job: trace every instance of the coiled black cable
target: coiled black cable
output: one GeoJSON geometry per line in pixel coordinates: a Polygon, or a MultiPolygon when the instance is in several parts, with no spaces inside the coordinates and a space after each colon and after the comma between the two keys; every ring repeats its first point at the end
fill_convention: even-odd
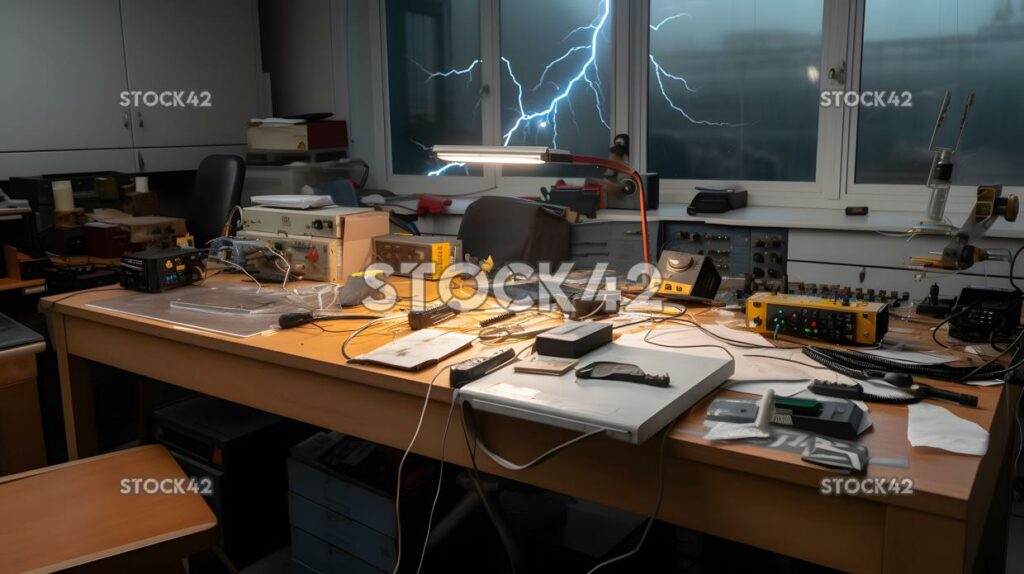
{"type": "Polygon", "coordinates": [[[872,370],[902,373],[959,382],[973,380],[991,380],[1003,370],[999,365],[989,364],[981,367],[965,366],[955,366],[944,364],[933,365],[902,362],[857,351],[830,349],[811,346],[803,347],[804,354],[837,372],[854,378],[863,379],[865,370],[872,370]]]}

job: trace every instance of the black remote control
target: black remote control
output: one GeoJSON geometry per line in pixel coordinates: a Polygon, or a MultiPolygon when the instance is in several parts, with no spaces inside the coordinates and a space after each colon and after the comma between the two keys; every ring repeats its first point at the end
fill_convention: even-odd
{"type": "Polygon", "coordinates": [[[859,400],[864,398],[863,387],[857,383],[849,384],[819,380],[813,380],[808,389],[815,394],[827,396],[843,398],[851,400],[859,400]]]}
{"type": "Polygon", "coordinates": [[[457,389],[482,377],[497,367],[506,363],[515,357],[515,352],[513,348],[509,347],[490,354],[472,358],[456,364],[451,367],[449,384],[451,388],[457,389]]]}

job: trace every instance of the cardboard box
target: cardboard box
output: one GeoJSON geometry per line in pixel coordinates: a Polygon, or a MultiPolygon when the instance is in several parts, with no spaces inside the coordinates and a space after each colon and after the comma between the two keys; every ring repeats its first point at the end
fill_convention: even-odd
{"type": "Polygon", "coordinates": [[[248,131],[248,144],[250,149],[257,150],[301,150],[343,148],[348,146],[347,125],[345,121],[337,120],[322,120],[304,124],[290,125],[269,125],[249,126],[248,131]]]}

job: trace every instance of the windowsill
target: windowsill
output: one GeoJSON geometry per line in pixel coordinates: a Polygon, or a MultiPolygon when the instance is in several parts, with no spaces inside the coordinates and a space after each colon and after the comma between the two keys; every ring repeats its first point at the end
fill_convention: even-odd
{"type": "MultiPolygon", "coordinates": [[[[802,229],[824,229],[841,231],[884,232],[903,232],[920,222],[923,213],[912,211],[893,211],[871,210],[867,216],[846,216],[844,209],[822,208],[767,207],[749,207],[722,214],[703,214],[692,216],[686,213],[686,204],[674,203],[662,203],[659,209],[648,212],[648,222],[671,221],[694,221],[710,224],[761,227],[778,227],[802,229]]],[[[1024,239],[1024,223],[1009,222],[1000,218],[985,235],[991,238],[1024,239]]],[[[638,211],[605,209],[598,212],[598,217],[586,222],[619,221],[639,221],[638,211]]],[[[454,198],[452,205],[442,212],[447,215],[461,215],[474,199],[468,198],[454,198]]],[[[967,213],[948,213],[947,217],[955,225],[963,224],[967,213]]]]}

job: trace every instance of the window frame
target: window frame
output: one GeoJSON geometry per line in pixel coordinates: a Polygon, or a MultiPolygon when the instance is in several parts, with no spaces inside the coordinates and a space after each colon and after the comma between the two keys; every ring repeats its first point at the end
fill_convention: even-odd
{"type": "MultiPolygon", "coordinates": [[[[932,192],[925,185],[926,173],[922,172],[920,185],[900,184],[876,184],[856,183],[856,161],[859,109],[851,108],[845,143],[848,149],[848,167],[844,175],[844,197],[850,205],[878,206],[887,210],[902,211],[920,211],[923,215],[932,192]]],[[[852,23],[852,41],[848,58],[851,63],[850,85],[849,90],[860,91],[860,73],[862,66],[862,54],[864,27],[867,0],[855,0],[854,7],[855,14],[852,23]]],[[[966,185],[953,185],[950,190],[946,208],[947,213],[962,214],[970,212],[976,201],[976,186],[966,185]]],[[[1004,194],[1024,195],[1024,186],[1003,186],[1004,194]]],[[[958,118],[960,110],[951,109],[949,117],[958,118]]],[[[952,224],[959,225],[960,221],[954,220],[952,224]]]]}
{"type": "MultiPolygon", "coordinates": [[[[433,176],[395,173],[392,146],[389,72],[388,68],[387,7],[385,0],[373,0],[374,5],[370,12],[375,21],[371,22],[371,27],[380,31],[379,41],[374,46],[379,54],[379,66],[373,82],[380,85],[382,120],[382,138],[384,165],[384,187],[400,195],[427,193],[442,195],[472,194],[495,187],[496,167],[487,165],[480,166],[482,175],[456,176],[433,176]]],[[[489,26],[492,19],[490,2],[480,2],[481,43],[480,47],[481,107],[481,143],[487,142],[493,134],[490,130],[492,124],[490,116],[495,109],[491,102],[495,99],[486,86],[492,85],[493,66],[489,64],[488,44],[485,33],[485,24],[489,26]]]]}
{"type": "MultiPolygon", "coordinates": [[[[813,182],[673,179],[662,179],[660,186],[663,203],[688,203],[696,186],[738,184],[750,191],[750,206],[841,208],[847,205],[864,205],[884,211],[924,211],[931,192],[922,184],[856,184],[855,177],[858,109],[843,107],[819,108],[816,178],[813,182]]],[[[483,166],[481,176],[437,176],[394,174],[392,167],[387,52],[386,0],[367,0],[370,29],[369,63],[370,89],[376,104],[371,117],[375,136],[367,151],[381,168],[373,167],[373,183],[399,194],[473,195],[483,193],[512,196],[537,195],[541,186],[551,185],[553,177],[503,175],[500,166],[483,166]]],[[[616,133],[630,134],[631,162],[641,172],[647,171],[647,115],[648,109],[650,0],[609,0],[612,4],[611,93],[609,146],[616,133]]],[[[866,0],[823,0],[823,9],[820,90],[859,90],[866,0]],[[846,64],[844,83],[829,79],[828,71],[846,64]]],[[[498,145],[501,133],[500,2],[514,0],[480,0],[481,76],[482,93],[481,115],[483,144],[498,145]]],[[[953,185],[947,206],[948,213],[967,213],[975,202],[975,186],[953,185]]],[[[1004,187],[1005,192],[1024,196],[1024,186],[1004,187]]]]}
{"type": "MultiPolygon", "coordinates": [[[[817,145],[816,178],[814,182],[739,180],[661,179],[660,188],[663,201],[688,203],[695,193],[695,186],[739,185],[749,190],[749,205],[796,206],[808,206],[810,202],[824,202],[837,200],[840,196],[839,181],[842,168],[842,135],[847,114],[844,108],[824,108],[819,106],[817,145]]],[[[852,15],[849,4],[842,0],[823,0],[822,51],[819,67],[820,73],[819,86],[821,90],[844,89],[838,84],[828,79],[827,69],[839,66],[847,52],[849,21],[852,15]]],[[[647,121],[649,66],[645,65],[638,75],[634,97],[638,100],[631,131],[644,145],[639,150],[640,165],[647,169],[647,121]]],[[[634,48],[641,51],[646,65],[650,44],[649,26],[650,16],[650,0],[637,2],[639,14],[635,15],[632,29],[638,40],[634,48]]]]}

